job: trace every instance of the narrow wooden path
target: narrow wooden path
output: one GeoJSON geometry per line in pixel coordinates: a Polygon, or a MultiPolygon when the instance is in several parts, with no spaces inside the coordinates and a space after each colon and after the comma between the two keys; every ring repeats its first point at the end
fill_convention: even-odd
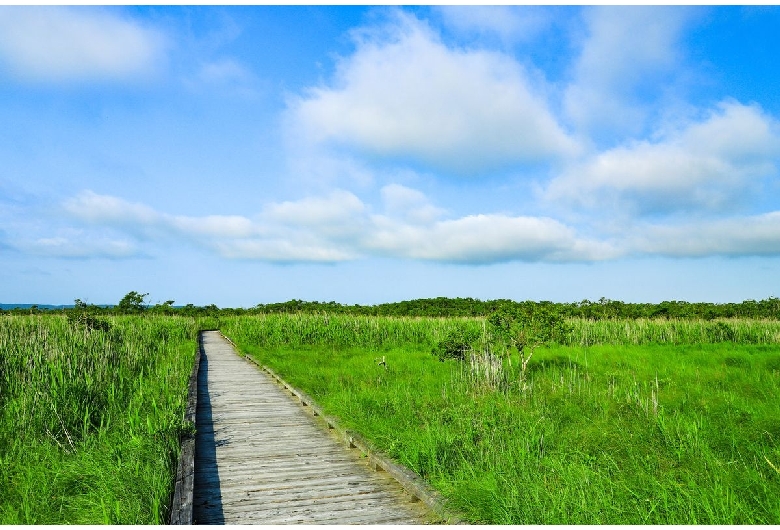
{"type": "Polygon", "coordinates": [[[386,474],[373,471],[343,445],[315,423],[314,419],[267,375],[236,353],[232,345],[217,332],[204,332],[198,384],[193,512],[193,524],[420,524],[427,521],[422,503],[413,503],[397,482],[386,474]]]}

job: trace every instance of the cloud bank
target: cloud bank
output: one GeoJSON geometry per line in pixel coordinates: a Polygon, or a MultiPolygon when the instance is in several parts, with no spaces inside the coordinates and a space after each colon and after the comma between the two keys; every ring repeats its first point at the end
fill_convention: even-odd
{"type": "Polygon", "coordinates": [[[431,204],[421,192],[398,185],[389,185],[382,189],[385,211],[377,214],[355,195],[340,189],[326,196],[269,204],[252,219],[240,216],[179,216],[158,212],[142,204],[130,203],[119,198],[86,191],[66,201],[63,207],[70,215],[91,227],[116,229],[122,236],[135,238],[139,245],[184,240],[215,251],[227,258],[259,260],[273,262],[335,262],[376,256],[448,263],[482,264],[509,261],[551,261],[558,262],[598,260],[612,257],[616,251],[607,243],[580,238],[574,230],[550,218],[494,214],[468,216],[452,219],[439,218],[444,211],[431,204]]]}
{"type": "Polygon", "coordinates": [[[268,204],[253,218],[238,216],[181,216],[158,212],[144,205],[86,191],[66,201],[63,207],[70,215],[96,230],[113,229],[117,234],[90,239],[80,232],[78,238],[43,238],[21,245],[37,254],[64,257],[104,257],[117,258],[151,254],[156,245],[167,246],[185,241],[227,258],[281,263],[302,262],[337,262],[377,257],[444,263],[476,265],[516,261],[557,263],[602,261],[628,256],[700,257],[715,256],[780,256],[780,212],[709,221],[664,224],[640,223],[611,238],[597,239],[583,236],[574,228],[549,217],[513,216],[501,214],[478,214],[448,219],[420,191],[398,185],[383,187],[384,212],[378,213],[352,193],[338,190],[329,195],[268,204]]]}

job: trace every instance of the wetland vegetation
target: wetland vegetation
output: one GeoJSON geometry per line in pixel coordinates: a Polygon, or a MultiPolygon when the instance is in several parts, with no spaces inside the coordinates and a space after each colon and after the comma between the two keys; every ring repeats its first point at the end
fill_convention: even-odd
{"type": "Polygon", "coordinates": [[[732,320],[728,321],[565,320],[566,336],[537,346],[529,361],[528,343],[521,352],[482,338],[490,329],[483,318],[412,318],[315,315],[268,315],[228,319],[221,328],[239,347],[317,399],[327,412],[370,439],[377,447],[424,477],[472,522],[500,524],[779,524],[780,508],[780,323],[775,321],[732,320]],[[441,355],[441,345],[455,336],[475,339],[461,359],[441,355]]]}
{"type": "Polygon", "coordinates": [[[159,316],[118,316],[69,319],[61,315],[0,316],[0,524],[165,524],[176,465],[188,381],[196,348],[196,323],[193,319],[159,316]]]}
{"type": "Polygon", "coordinates": [[[175,470],[187,385],[199,329],[221,329],[241,349],[317,399],[327,412],[362,434],[390,456],[419,473],[471,522],[526,524],[780,524],[780,307],[777,299],[728,304],[627,304],[605,300],[574,304],[436,299],[368,307],[294,301],[242,309],[144,304],[144,296],[132,291],[117,307],[97,307],[76,300],[75,307],[48,311],[28,308],[0,312],[0,524],[166,523],[175,470]]]}

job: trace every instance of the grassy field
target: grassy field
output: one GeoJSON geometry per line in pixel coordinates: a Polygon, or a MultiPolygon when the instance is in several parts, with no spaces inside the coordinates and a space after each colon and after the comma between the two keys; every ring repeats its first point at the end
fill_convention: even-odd
{"type": "Polygon", "coordinates": [[[531,524],[780,524],[780,326],[775,321],[573,321],[567,344],[537,349],[524,375],[518,359],[475,354],[470,361],[437,361],[430,349],[455,327],[481,329],[480,319],[405,319],[312,315],[223,318],[221,329],[243,349],[307,392],[347,426],[364,434],[385,452],[421,474],[473,522],[531,524]],[[388,370],[376,362],[384,357],[388,370]]]}
{"type": "Polygon", "coordinates": [[[206,319],[154,315],[97,317],[83,313],[80,318],[54,315],[0,316],[0,524],[164,523],[168,512],[187,384],[198,329],[218,327],[249,353],[310,394],[348,427],[360,432],[395,459],[417,471],[473,522],[527,524],[780,524],[780,322],[751,320],[569,320],[558,344],[537,348],[525,372],[517,352],[507,357],[501,350],[478,349],[463,360],[439,361],[431,350],[452,335],[486,336],[484,318],[410,318],[315,314],[213,317],[206,319]]]}
{"type": "Polygon", "coordinates": [[[142,524],[165,523],[176,467],[188,379],[194,358],[197,326],[195,320],[176,317],[113,317],[80,321],[52,315],[44,316],[0,316],[0,496],[0,524],[96,524],[105,523],[142,524]]]}

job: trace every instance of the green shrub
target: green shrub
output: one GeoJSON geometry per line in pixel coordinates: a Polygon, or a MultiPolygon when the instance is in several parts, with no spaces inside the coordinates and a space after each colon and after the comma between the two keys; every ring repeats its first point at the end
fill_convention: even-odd
{"type": "Polygon", "coordinates": [[[448,332],[446,336],[433,347],[432,354],[438,358],[442,362],[448,359],[453,359],[463,361],[466,357],[468,353],[474,349],[474,345],[480,340],[480,333],[474,329],[468,329],[456,328],[448,332]]]}

